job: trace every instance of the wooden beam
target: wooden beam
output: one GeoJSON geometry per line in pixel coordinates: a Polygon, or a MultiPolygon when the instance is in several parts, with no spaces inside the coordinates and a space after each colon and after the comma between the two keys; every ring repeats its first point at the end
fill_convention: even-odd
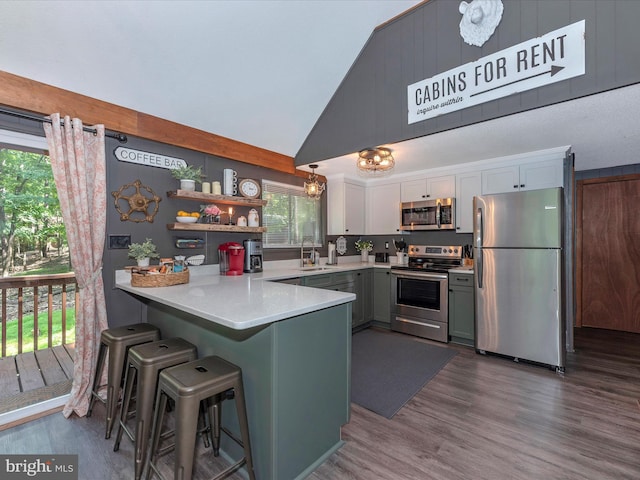
{"type": "Polygon", "coordinates": [[[13,108],[43,115],[58,112],[63,115],[80,118],[87,125],[102,124],[109,130],[185,148],[242,162],[291,174],[297,174],[292,157],[210,133],[76,93],[12,74],[0,70],[0,104],[13,108]]]}

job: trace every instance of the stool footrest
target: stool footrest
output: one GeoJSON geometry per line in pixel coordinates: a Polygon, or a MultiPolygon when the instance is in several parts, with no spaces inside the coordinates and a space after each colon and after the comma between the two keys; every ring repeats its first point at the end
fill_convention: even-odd
{"type": "Polygon", "coordinates": [[[240,446],[244,448],[244,446],[243,442],[239,439],[230,431],[226,428],[226,427],[222,426],[220,428],[222,432],[223,432],[240,446]]]}
{"type": "Polygon", "coordinates": [[[225,478],[237,470],[241,467],[246,464],[246,458],[243,457],[242,459],[227,468],[211,479],[212,480],[222,479],[225,478]]]}

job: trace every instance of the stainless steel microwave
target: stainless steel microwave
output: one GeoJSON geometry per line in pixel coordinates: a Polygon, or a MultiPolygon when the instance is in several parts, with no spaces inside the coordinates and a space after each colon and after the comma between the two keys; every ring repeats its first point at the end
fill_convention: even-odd
{"type": "Polygon", "coordinates": [[[401,230],[450,230],[455,229],[455,198],[443,198],[412,202],[405,202],[401,203],[401,230]]]}

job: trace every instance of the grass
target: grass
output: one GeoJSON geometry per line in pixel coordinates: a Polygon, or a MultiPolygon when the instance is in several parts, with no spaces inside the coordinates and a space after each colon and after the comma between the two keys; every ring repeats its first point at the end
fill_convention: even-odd
{"type": "MultiPolygon", "coordinates": [[[[6,356],[18,355],[18,320],[7,321],[7,328],[6,339],[7,351],[6,356]]],[[[34,342],[33,327],[33,315],[23,317],[23,353],[33,351],[34,342]]],[[[38,326],[39,330],[38,341],[38,350],[49,348],[48,343],[48,313],[44,312],[38,315],[38,326]]],[[[62,314],[61,310],[55,310],[52,315],[52,346],[62,345],[62,314]]],[[[72,309],[67,309],[66,322],[66,343],[75,343],[75,311],[72,309]]]]}
{"type": "Polygon", "coordinates": [[[68,264],[61,264],[59,265],[49,265],[29,270],[12,275],[15,276],[24,276],[43,275],[47,275],[63,273],[68,273],[73,270],[70,269],[68,264]]]}

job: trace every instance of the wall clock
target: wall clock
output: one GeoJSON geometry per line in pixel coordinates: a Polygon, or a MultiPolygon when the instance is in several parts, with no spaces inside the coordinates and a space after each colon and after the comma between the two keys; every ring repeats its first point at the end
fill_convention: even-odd
{"type": "Polygon", "coordinates": [[[239,193],[243,196],[249,198],[256,198],[260,196],[261,190],[260,184],[256,180],[250,179],[244,179],[240,181],[238,187],[239,193]]]}

